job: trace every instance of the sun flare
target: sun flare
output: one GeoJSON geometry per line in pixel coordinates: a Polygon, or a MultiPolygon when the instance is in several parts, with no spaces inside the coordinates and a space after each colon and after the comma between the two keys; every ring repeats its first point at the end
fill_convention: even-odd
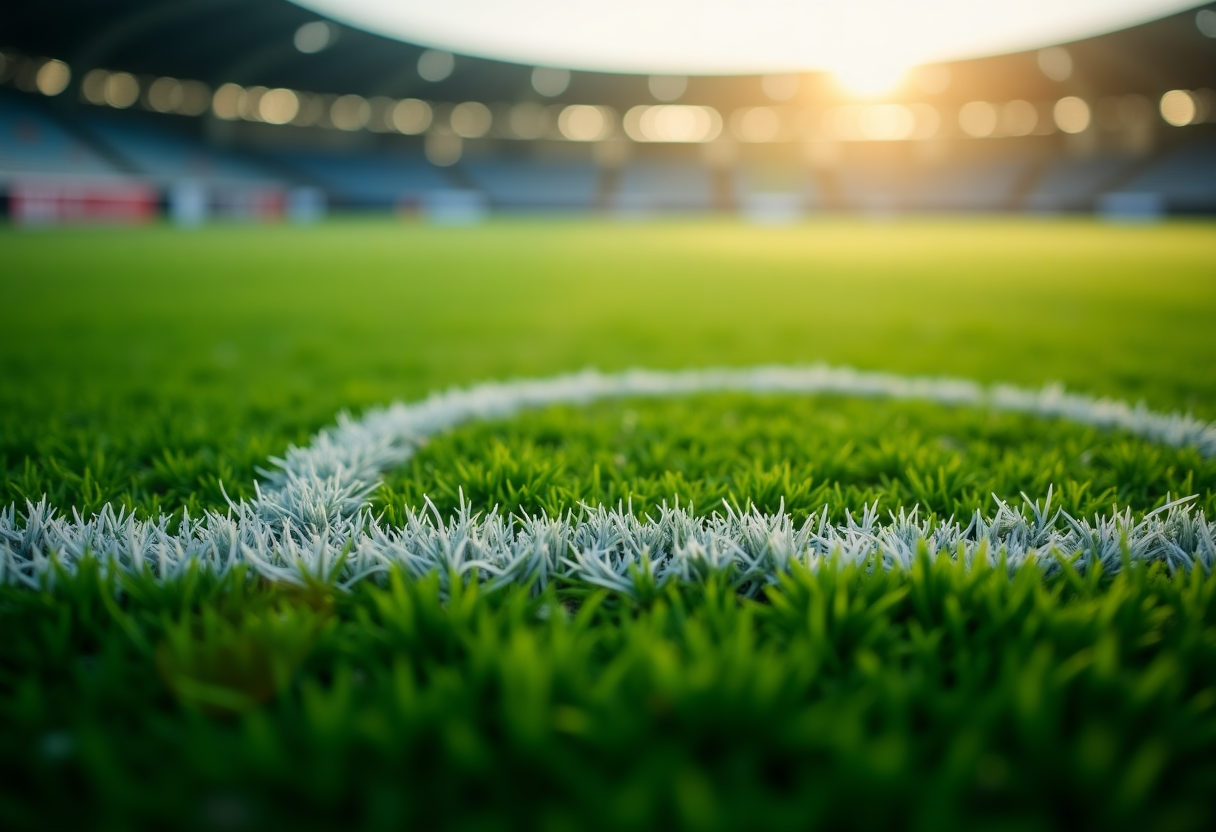
{"type": "Polygon", "coordinates": [[[910,67],[902,62],[868,58],[842,62],[832,67],[831,71],[836,84],[842,91],[856,97],[867,98],[879,97],[894,92],[906,81],[910,67]]]}

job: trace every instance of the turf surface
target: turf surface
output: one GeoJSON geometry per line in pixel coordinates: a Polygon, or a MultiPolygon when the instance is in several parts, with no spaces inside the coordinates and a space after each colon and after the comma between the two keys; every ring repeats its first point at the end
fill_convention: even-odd
{"type": "Polygon", "coordinates": [[[681,367],[822,361],[868,369],[1012,382],[1034,387],[1056,380],[1082,392],[1145,400],[1156,409],[1186,409],[1216,419],[1216,341],[1208,333],[1216,298],[1212,227],[1205,224],[1125,229],[1097,225],[946,221],[889,225],[825,223],[790,229],[757,230],[724,223],[614,227],[551,223],[506,223],[471,229],[441,229],[385,223],[336,223],[318,228],[215,228],[187,234],[170,230],[3,233],[7,317],[0,347],[0,453],[6,473],[0,504],[48,494],[58,506],[91,511],[107,501],[155,510],[224,505],[218,481],[236,496],[248,496],[257,465],[333,421],[334,415],[453,384],[582,368],[681,367]]]}
{"type": "Polygon", "coordinates": [[[769,514],[788,511],[798,524],[827,505],[832,522],[875,502],[887,509],[917,506],[929,516],[962,518],[995,510],[994,496],[1019,504],[1024,494],[1036,501],[1053,489],[1053,505],[1079,517],[1129,506],[1137,515],[1165,503],[1167,496],[1200,495],[1199,506],[1216,515],[1216,462],[1191,449],[1169,449],[1116,432],[1081,427],[1060,421],[929,404],[822,397],[718,395],[673,400],[608,402],[588,407],[551,408],[511,419],[462,427],[427,444],[405,467],[389,476],[372,503],[392,524],[401,524],[403,507],[423,508],[425,497],[444,512],[455,511],[463,498],[476,509],[556,515],[580,506],[629,503],[641,515],[663,504],[693,506],[700,514],[755,508],[769,514]]]}
{"type": "MultiPolygon", "coordinates": [[[[108,585],[87,573],[46,594],[0,589],[0,687],[0,820],[11,826],[255,828],[278,825],[669,828],[943,826],[1205,828],[1216,819],[1203,790],[1216,740],[1212,578],[1137,574],[1115,580],[971,575],[923,563],[913,575],[799,574],[759,601],[744,601],[714,588],[672,590],[642,603],[566,590],[531,599],[526,589],[441,599],[435,585],[366,587],[351,596],[249,584],[108,585]]],[[[47,494],[56,506],[90,512],[109,502],[148,513],[213,507],[251,493],[257,465],[333,421],[334,414],[476,380],[574,370],[825,361],[862,368],[1071,388],[1216,417],[1216,280],[1212,225],[1117,229],[1082,223],[936,221],[879,225],[827,222],[774,231],[703,222],[630,227],[533,222],[460,229],[340,221],[316,227],[0,233],[7,315],[0,345],[0,505],[47,494]]],[[[1195,493],[1212,512],[1216,466],[1194,453],[1052,421],[920,405],[817,398],[710,396],[684,401],[607,403],[584,410],[557,408],[439,436],[375,495],[390,520],[426,495],[450,509],[461,489],[479,507],[556,511],[585,502],[633,499],[638,511],[676,496],[707,512],[727,502],[839,513],[871,500],[948,515],[991,506],[990,495],[1040,497],[1051,483],[1070,511],[1149,510],[1170,494],[1195,493]]]]}

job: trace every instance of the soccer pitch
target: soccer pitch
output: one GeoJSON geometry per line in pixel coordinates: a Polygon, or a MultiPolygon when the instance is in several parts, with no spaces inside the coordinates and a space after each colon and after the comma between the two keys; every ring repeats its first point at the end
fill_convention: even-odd
{"type": "Polygon", "coordinates": [[[1120,427],[994,406],[990,384],[1035,391],[1057,381],[1074,393],[1216,420],[1216,239],[1209,223],[1117,228],[1076,221],[826,221],[777,230],[706,221],[629,225],[520,221],[457,229],[351,219],[311,228],[0,232],[6,316],[0,350],[0,507],[10,506],[0,649],[0,817],[8,826],[398,828],[408,823],[457,828],[1037,828],[1078,825],[1197,830],[1216,822],[1206,785],[1216,773],[1216,589],[1207,516],[1216,515],[1216,463],[1203,443],[1120,427]],[[275,485],[271,462],[350,414],[481,382],[641,367],[666,371],[822,364],[859,370],[847,378],[969,379],[981,393],[972,401],[861,395],[842,383],[817,394],[733,389],[555,403],[442,427],[358,481],[320,569],[250,558],[230,570],[109,569],[74,556],[14,579],[29,500],[70,517],[122,510],[178,533],[182,519],[256,503],[255,481],[275,485]],[[638,537],[637,562],[609,576],[563,537],[569,570],[515,581],[452,554],[418,558],[443,523],[496,507],[500,537],[540,517],[577,524],[603,506],[638,537]],[[978,546],[972,516],[990,525],[1005,551],[1049,520],[1059,533],[1032,564],[978,546]],[[351,528],[374,525],[400,555],[392,568],[362,574],[351,528]],[[804,552],[813,526],[823,555],[741,567],[779,531],[804,552]],[[887,515],[915,509],[927,529],[956,519],[959,539],[933,548],[887,515]],[[888,537],[842,538],[875,502],[888,537]],[[672,522],[697,531],[672,572],[672,522]],[[785,511],[789,528],[755,525],[785,511]]]}

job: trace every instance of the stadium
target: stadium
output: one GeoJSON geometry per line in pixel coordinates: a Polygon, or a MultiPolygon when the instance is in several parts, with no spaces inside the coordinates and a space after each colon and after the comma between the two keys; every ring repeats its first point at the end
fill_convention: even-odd
{"type": "Polygon", "coordinates": [[[55,0],[0,9],[0,464],[0,825],[7,829],[1211,829],[1216,818],[1216,337],[1216,6],[1174,0],[899,2],[453,0],[442,5],[400,0],[55,0]]]}

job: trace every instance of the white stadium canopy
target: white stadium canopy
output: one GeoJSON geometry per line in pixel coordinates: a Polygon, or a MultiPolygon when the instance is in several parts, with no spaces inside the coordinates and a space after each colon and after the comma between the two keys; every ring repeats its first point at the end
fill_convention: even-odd
{"type": "Polygon", "coordinates": [[[1193,0],[293,0],[301,5],[342,23],[414,43],[466,54],[528,64],[611,72],[706,74],[740,74],[844,69],[874,63],[896,67],[1022,51],[1105,33],[1200,5],[1193,0]]]}

